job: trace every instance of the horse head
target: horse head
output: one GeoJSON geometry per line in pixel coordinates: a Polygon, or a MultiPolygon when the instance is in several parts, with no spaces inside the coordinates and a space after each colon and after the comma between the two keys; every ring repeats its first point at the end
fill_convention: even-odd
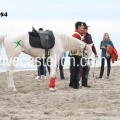
{"type": "Polygon", "coordinates": [[[84,48],[84,54],[83,52],[84,55],[83,56],[85,57],[86,63],[89,67],[92,63],[92,58],[91,57],[92,53],[92,49],[93,43],[91,44],[86,44],[84,48]]]}

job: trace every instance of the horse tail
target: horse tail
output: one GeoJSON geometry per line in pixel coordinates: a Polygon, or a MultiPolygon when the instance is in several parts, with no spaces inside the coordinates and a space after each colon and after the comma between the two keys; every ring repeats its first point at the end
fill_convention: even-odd
{"type": "Polygon", "coordinates": [[[0,36],[0,51],[2,49],[2,45],[4,40],[7,35],[2,35],[4,36],[0,36]]]}

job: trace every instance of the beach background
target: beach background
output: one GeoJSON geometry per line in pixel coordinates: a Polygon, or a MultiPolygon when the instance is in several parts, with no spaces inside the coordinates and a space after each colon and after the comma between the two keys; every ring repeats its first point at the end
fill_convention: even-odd
{"type": "MultiPolygon", "coordinates": [[[[66,79],[61,81],[59,71],[57,68],[56,81],[57,92],[49,92],[49,77],[48,73],[46,81],[42,75],[42,80],[39,81],[34,79],[37,75],[37,67],[33,65],[30,60],[30,56],[23,53],[20,54],[20,58],[25,57],[26,59],[23,63],[31,62],[31,66],[16,66],[14,74],[14,79],[17,91],[18,92],[13,92],[12,89],[8,89],[7,83],[6,68],[8,66],[2,64],[8,62],[3,58],[6,58],[6,54],[4,48],[0,51],[0,120],[120,120],[120,60],[120,0],[83,0],[19,0],[0,0],[0,35],[15,34],[25,34],[32,30],[32,25],[37,31],[41,26],[44,30],[48,29],[59,33],[66,34],[70,36],[74,33],[75,27],[75,21],[81,21],[86,22],[89,27],[89,32],[92,36],[93,40],[99,56],[95,69],[93,68],[95,64],[94,59],[91,67],[89,77],[88,84],[92,86],[89,90],[89,88],[81,87],[77,90],[69,87],[70,74],[69,71],[69,58],[66,54],[66,58],[64,68],[64,72],[66,79]],[[103,38],[103,33],[108,32],[113,43],[118,52],[119,56],[118,61],[113,64],[111,69],[110,80],[106,79],[107,73],[107,69],[105,66],[105,71],[104,75],[102,79],[95,79],[99,75],[100,69],[100,57],[101,59],[100,43],[103,38]],[[7,12],[8,16],[1,17],[1,12],[7,12]],[[95,75],[93,78],[93,71],[95,75]]],[[[19,65],[19,62],[16,64],[19,65]]],[[[93,54],[92,57],[94,58],[93,54]]]]}
{"type": "MultiPolygon", "coordinates": [[[[112,41],[120,56],[120,25],[120,15],[119,17],[120,10],[119,5],[120,7],[120,1],[118,0],[112,1],[114,0],[108,0],[104,1],[104,0],[99,1],[93,0],[89,1],[85,0],[84,1],[80,0],[68,1],[70,0],[50,0],[52,1],[46,0],[40,0],[42,1],[36,0],[21,0],[21,2],[14,0],[11,2],[8,0],[0,0],[1,5],[0,12],[7,12],[8,16],[6,17],[0,17],[0,34],[21,34],[23,35],[27,33],[32,30],[32,25],[37,31],[41,26],[44,30],[48,29],[62,34],[66,34],[70,36],[74,33],[75,27],[75,22],[77,21],[81,21],[86,22],[88,26],[90,26],[88,31],[91,35],[99,56],[99,58],[97,61],[97,67],[100,67],[100,62],[101,52],[99,48],[100,48],[100,43],[103,38],[104,32],[108,32],[112,41]],[[48,13],[49,10],[49,15],[48,13]]],[[[1,59],[5,56],[4,48],[0,53],[0,63],[4,62],[5,61],[1,59]]],[[[25,69],[37,69],[33,66],[31,67],[16,67],[16,69],[24,70],[25,69]]],[[[114,66],[119,66],[120,64],[120,58],[118,58],[118,61],[111,65],[114,66]]],[[[68,68],[69,60],[69,58],[67,57],[64,68],[68,68]]],[[[19,57],[26,56],[24,57],[29,57],[29,56],[22,53],[19,57]]],[[[7,67],[2,67],[0,64],[0,71],[4,71],[2,70],[7,67]]],[[[94,60],[93,62],[93,67],[94,65],[94,60]]],[[[23,62],[27,62],[29,61],[25,61],[23,62]]]]}

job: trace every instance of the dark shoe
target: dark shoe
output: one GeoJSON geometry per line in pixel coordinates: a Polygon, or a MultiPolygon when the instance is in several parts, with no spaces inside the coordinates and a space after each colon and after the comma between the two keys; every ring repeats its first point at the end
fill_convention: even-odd
{"type": "Polygon", "coordinates": [[[106,79],[110,79],[109,75],[108,77],[107,75],[106,79]]]}
{"type": "Polygon", "coordinates": [[[79,89],[79,86],[73,86],[74,89],[79,89]]]}
{"type": "Polygon", "coordinates": [[[73,85],[69,84],[70,87],[73,87],[73,85]]]}
{"type": "Polygon", "coordinates": [[[88,85],[83,85],[81,86],[90,88],[92,86],[88,85]]]}
{"type": "Polygon", "coordinates": [[[76,89],[80,88],[78,87],[80,86],[74,86],[70,84],[69,85],[70,87],[76,89]]]}
{"type": "Polygon", "coordinates": [[[61,80],[66,80],[65,76],[64,78],[61,78],[61,80]]]}

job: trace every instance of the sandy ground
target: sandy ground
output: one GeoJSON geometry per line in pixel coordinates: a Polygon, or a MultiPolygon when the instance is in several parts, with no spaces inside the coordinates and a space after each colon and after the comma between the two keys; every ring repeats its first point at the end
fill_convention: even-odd
{"type": "MultiPolygon", "coordinates": [[[[59,75],[59,69],[57,72],[57,78],[56,82],[57,88],[58,88],[56,92],[50,92],[48,89],[49,80],[37,81],[34,79],[36,76],[36,71],[15,72],[14,77],[15,82],[17,90],[19,90],[17,92],[13,92],[7,89],[6,73],[0,73],[0,120],[120,120],[120,67],[112,67],[111,76],[110,80],[105,79],[106,73],[104,75],[103,79],[99,80],[94,77],[92,77],[92,73],[93,69],[91,69],[89,79],[89,83],[92,87],[91,88],[87,88],[81,87],[82,88],[76,90],[71,88],[68,86],[69,82],[69,71],[67,70],[64,71],[65,73],[66,80],[60,80],[59,75]]],[[[98,76],[99,72],[99,68],[95,68],[95,76],[98,76]]]]}

